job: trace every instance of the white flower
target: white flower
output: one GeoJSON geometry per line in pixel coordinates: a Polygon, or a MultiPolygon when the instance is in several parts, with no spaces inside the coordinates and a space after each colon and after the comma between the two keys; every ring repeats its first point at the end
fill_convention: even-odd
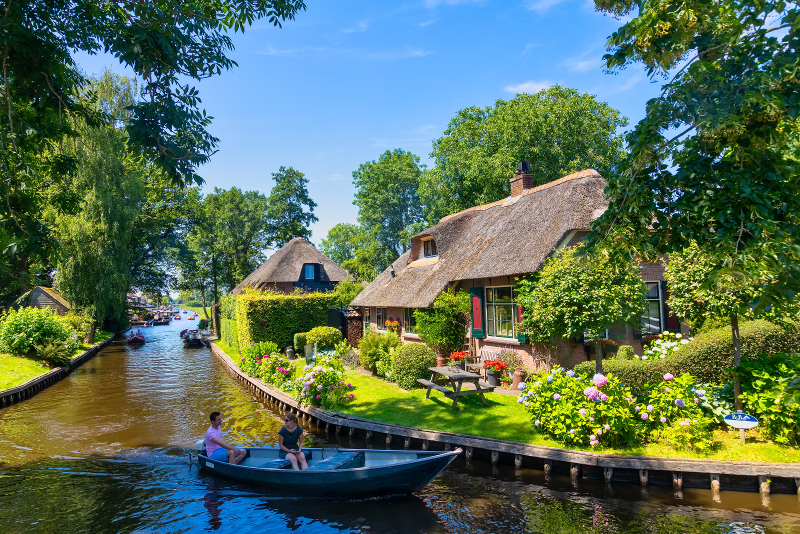
{"type": "Polygon", "coordinates": [[[675,336],[677,339],[681,339],[682,337],[683,336],[679,333],[675,336]]]}

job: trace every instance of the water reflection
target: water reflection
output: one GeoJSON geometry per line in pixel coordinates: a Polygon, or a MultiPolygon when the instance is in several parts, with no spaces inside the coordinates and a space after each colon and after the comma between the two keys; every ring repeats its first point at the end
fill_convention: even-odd
{"type": "MultiPolygon", "coordinates": [[[[581,479],[574,486],[568,475],[554,473],[547,482],[542,471],[499,465],[494,472],[487,462],[458,460],[420,494],[387,498],[343,500],[287,497],[278,492],[221,479],[188,465],[186,451],[208,429],[208,414],[217,409],[225,414],[224,438],[232,443],[273,445],[283,418],[239,388],[205,349],[184,349],[178,335],[180,324],[143,330],[149,343],[135,350],[118,341],[65,380],[25,402],[0,411],[0,532],[205,532],[210,531],[443,533],[516,532],[727,533],[800,531],[800,503],[795,495],[772,495],[767,504],[756,494],[684,489],[682,499],[676,499],[670,488],[651,486],[644,494],[637,484],[606,486],[602,481],[581,479]]],[[[327,437],[302,420],[308,446],[340,445],[362,447],[366,444],[343,435],[327,437]]]]}

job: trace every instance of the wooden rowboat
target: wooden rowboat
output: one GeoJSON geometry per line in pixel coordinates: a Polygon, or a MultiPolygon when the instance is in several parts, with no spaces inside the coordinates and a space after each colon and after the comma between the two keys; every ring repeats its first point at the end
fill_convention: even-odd
{"type": "Polygon", "coordinates": [[[302,471],[292,471],[288,461],[278,458],[279,449],[266,447],[245,447],[249,454],[239,465],[209,459],[203,450],[196,455],[201,468],[227,478],[268,487],[295,494],[326,494],[349,495],[410,493],[419,491],[448,466],[462,451],[458,449],[449,452],[324,448],[304,448],[309,468],[302,471]]]}

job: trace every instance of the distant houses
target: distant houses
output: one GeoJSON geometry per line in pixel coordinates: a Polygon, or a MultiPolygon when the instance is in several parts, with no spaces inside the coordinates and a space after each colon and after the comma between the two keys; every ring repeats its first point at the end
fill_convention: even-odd
{"type": "Polygon", "coordinates": [[[240,294],[244,288],[262,289],[271,289],[288,294],[298,289],[306,292],[327,291],[333,290],[338,283],[346,279],[348,272],[319,251],[305,239],[297,237],[291,240],[271,256],[230,292],[234,295],[240,294]]]}
{"type": "MultiPolygon", "coordinates": [[[[379,331],[384,331],[386,320],[397,320],[403,325],[401,337],[405,343],[421,341],[415,332],[414,309],[431,307],[436,296],[450,286],[470,292],[472,305],[472,327],[468,341],[470,349],[477,355],[483,350],[496,351],[506,348],[516,350],[528,368],[549,367],[556,364],[569,367],[588,359],[583,346],[575,340],[555,340],[554,346],[529,343],[518,330],[524,311],[518,307],[513,286],[518,277],[535,273],[554,252],[561,248],[576,245],[590,233],[590,224],[606,210],[607,202],[604,196],[605,181],[596,170],[588,169],[533,188],[533,176],[519,170],[511,179],[511,195],[503,200],[471,208],[443,218],[438,224],[425,230],[412,238],[411,247],[371,283],[351,304],[363,311],[364,323],[379,331]]],[[[648,289],[648,304],[642,318],[642,325],[617,325],[606,331],[606,337],[631,345],[641,355],[641,333],[659,333],[665,330],[678,330],[681,326],[666,305],[666,289],[662,264],[641,264],[640,273],[648,289]]]]}

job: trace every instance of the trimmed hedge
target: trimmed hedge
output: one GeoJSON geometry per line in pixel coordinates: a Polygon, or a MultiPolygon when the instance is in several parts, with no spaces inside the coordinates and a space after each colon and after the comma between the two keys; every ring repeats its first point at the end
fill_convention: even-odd
{"type": "Polygon", "coordinates": [[[342,341],[343,338],[341,333],[337,328],[325,326],[320,326],[312,329],[307,336],[307,343],[311,344],[316,343],[318,350],[329,349],[335,348],[336,344],[342,341]]]}
{"type": "Polygon", "coordinates": [[[371,332],[363,336],[359,341],[359,360],[364,369],[368,370],[374,373],[377,371],[376,365],[382,354],[388,354],[390,349],[399,347],[401,344],[399,337],[392,333],[377,333],[371,332]]]}
{"type": "Polygon", "coordinates": [[[633,347],[629,345],[620,346],[616,355],[614,359],[623,360],[629,360],[634,359],[634,355],[635,355],[633,347]]]}
{"type": "Polygon", "coordinates": [[[235,320],[228,319],[221,317],[220,320],[221,323],[220,328],[220,334],[222,342],[238,351],[239,347],[237,323],[235,320]]]}
{"type": "Polygon", "coordinates": [[[327,293],[286,294],[273,291],[264,291],[246,290],[235,298],[235,307],[239,347],[263,341],[271,341],[282,347],[293,345],[295,332],[308,332],[313,328],[327,325],[327,309],[335,306],[338,297],[331,292],[327,293]]]}
{"type": "MultiPolygon", "coordinates": [[[[730,327],[725,327],[700,334],[677,352],[663,359],[647,360],[629,360],[611,359],[603,361],[604,372],[611,373],[636,392],[641,391],[645,383],[660,381],[664,373],[669,372],[676,376],[686,372],[692,374],[699,383],[725,383],[732,380],[731,374],[726,370],[733,367],[733,346],[730,327]]],[[[740,323],[740,338],[743,356],[748,355],[788,353],[800,352],[800,331],[794,330],[788,331],[777,325],[762,320],[740,323]]],[[[577,372],[594,373],[594,362],[584,362],[574,367],[577,372]]]]}
{"type": "Polygon", "coordinates": [[[304,354],[304,348],[307,343],[307,337],[310,332],[299,332],[294,334],[293,341],[294,350],[296,355],[300,356],[304,354]]]}
{"type": "Polygon", "coordinates": [[[436,365],[436,355],[432,349],[426,345],[421,343],[410,343],[402,346],[395,350],[393,362],[394,372],[394,377],[398,385],[402,388],[408,390],[421,386],[416,380],[422,378],[427,378],[431,375],[429,368],[436,365]]]}

